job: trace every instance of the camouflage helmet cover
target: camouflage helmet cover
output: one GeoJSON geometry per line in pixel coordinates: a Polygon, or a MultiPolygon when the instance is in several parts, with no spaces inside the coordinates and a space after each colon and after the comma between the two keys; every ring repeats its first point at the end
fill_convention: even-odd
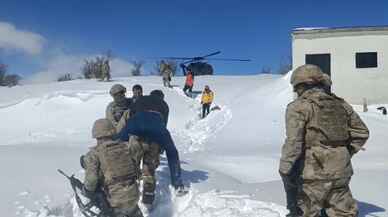
{"type": "Polygon", "coordinates": [[[115,135],[116,133],[115,127],[113,125],[110,120],[106,119],[99,119],[97,120],[96,120],[93,126],[92,133],[92,137],[95,138],[107,137],[115,135]]]}
{"type": "Polygon", "coordinates": [[[317,66],[308,64],[300,66],[294,70],[291,76],[291,82],[290,80],[291,85],[295,87],[296,86],[303,83],[310,84],[316,84],[320,83],[324,84],[324,74],[321,69],[317,66]]]}
{"type": "Polygon", "coordinates": [[[124,92],[124,93],[126,92],[126,88],[122,85],[120,84],[116,84],[112,86],[109,92],[110,92],[110,95],[113,96],[117,94],[117,93],[124,92]]]}

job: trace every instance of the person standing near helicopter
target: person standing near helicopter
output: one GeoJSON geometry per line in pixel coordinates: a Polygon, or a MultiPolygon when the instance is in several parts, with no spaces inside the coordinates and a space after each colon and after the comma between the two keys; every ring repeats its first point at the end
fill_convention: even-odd
{"type": "Polygon", "coordinates": [[[170,88],[172,87],[170,83],[171,82],[171,78],[173,73],[172,72],[171,65],[165,61],[163,60],[162,59],[160,66],[160,70],[162,77],[163,81],[163,85],[170,88]]]}
{"type": "Polygon", "coordinates": [[[186,95],[191,97],[193,85],[194,85],[194,76],[192,71],[190,70],[188,70],[186,76],[185,86],[184,86],[183,90],[186,95]],[[186,92],[188,91],[189,93],[186,92]]]}

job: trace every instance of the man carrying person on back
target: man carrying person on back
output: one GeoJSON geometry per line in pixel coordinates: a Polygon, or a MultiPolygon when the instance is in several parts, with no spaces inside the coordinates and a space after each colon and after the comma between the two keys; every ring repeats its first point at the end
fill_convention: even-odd
{"type": "Polygon", "coordinates": [[[181,169],[179,155],[171,136],[167,128],[169,110],[167,104],[160,95],[161,91],[159,90],[147,96],[139,97],[133,105],[131,109],[131,117],[125,122],[123,129],[114,137],[123,141],[128,141],[130,135],[135,135],[144,139],[149,143],[155,143],[160,145],[162,149],[166,151],[166,154],[170,171],[171,183],[178,192],[179,193],[186,193],[181,176],[181,169]]]}

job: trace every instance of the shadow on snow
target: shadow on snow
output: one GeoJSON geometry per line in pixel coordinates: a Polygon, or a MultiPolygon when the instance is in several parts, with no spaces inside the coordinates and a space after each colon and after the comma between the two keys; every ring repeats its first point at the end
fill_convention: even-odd
{"type": "Polygon", "coordinates": [[[364,202],[358,201],[359,213],[358,217],[376,216],[371,213],[385,212],[386,210],[384,208],[377,206],[376,205],[364,202]]]}

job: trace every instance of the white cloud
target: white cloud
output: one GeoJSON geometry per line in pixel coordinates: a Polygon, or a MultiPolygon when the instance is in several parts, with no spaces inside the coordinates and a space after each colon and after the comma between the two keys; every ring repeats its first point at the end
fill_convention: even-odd
{"type": "Polygon", "coordinates": [[[111,68],[111,76],[114,77],[126,77],[131,76],[132,65],[127,61],[126,61],[122,59],[116,58],[112,60],[110,64],[111,68]]]}
{"type": "Polygon", "coordinates": [[[83,62],[84,57],[80,56],[73,56],[61,54],[55,56],[48,59],[45,65],[44,70],[37,72],[33,74],[29,77],[25,79],[25,83],[43,83],[52,81],[56,81],[61,75],[70,74],[74,77],[80,76],[81,69],[83,62]]]}
{"type": "MultiPolygon", "coordinates": [[[[97,57],[97,55],[66,54],[60,49],[55,49],[55,46],[49,44],[45,46],[47,40],[39,34],[22,30],[7,22],[0,21],[0,50],[2,49],[8,52],[13,52],[24,53],[32,55],[37,55],[42,60],[41,65],[42,70],[34,73],[24,79],[22,83],[42,83],[56,81],[61,76],[67,74],[71,74],[73,78],[82,77],[81,70],[85,59],[89,59],[97,57]],[[43,50],[44,47],[48,49],[43,50]]],[[[111,77],[124,77],[131,76],[132,65],[126,60],[118,58],[113,58],[110,63],[111,69],[111,77]]]]}
{"type": "Polygon", "coordinates": [[[32,55],[36,55],[41,53],[45,41],[44,37],[36,33],[25,31],[18,29],[13,25],[9,23],[5,22],[0,22],[0,48],[7,50],[16,51],[20,51],[32,55]]]}

